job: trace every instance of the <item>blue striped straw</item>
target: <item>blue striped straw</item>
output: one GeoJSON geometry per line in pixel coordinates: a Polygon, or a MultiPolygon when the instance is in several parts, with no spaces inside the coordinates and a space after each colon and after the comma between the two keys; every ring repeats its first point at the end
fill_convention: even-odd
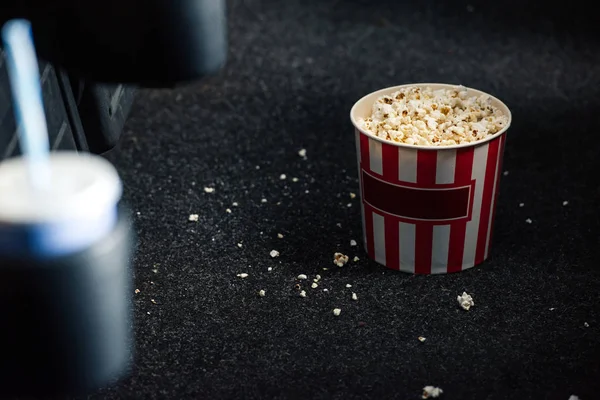
{"type": "Polygon", "coordinates": [[[16,19],[6,22],[2,29],[1,34],[7,60],[7,67],[13,96],[15,117],[19,134],[21,152],[27,163],[30,183],[34,189],[43,190],[49,185],[50,174],[49,167],[49,145],[48,132],[43,105],[38,62],[33,41],[31,26],[29,21],[21,19],[16,19]]]}

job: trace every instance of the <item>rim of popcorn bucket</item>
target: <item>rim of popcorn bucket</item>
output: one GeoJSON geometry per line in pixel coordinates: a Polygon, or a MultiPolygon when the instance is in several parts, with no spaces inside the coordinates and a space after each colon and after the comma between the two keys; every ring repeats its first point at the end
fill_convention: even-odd
{"type": "Polygon", "coordinates": [[[489,96],[492,101],[492,105],[500,109],[508,118],[507,124],[499,131],[493,135],[481,140],[469,143],[445,146],[435,146],[413,145],[402,143],[384,139],[362,129],[358,126],[357,119],[362,116],[356,115],[358,108],[367,103],[369,104],[368,111],[372,111],[372,106],[379,97],[390,94],[406,87],[417,87],[424,88],[428,87],[434,90],[445,89],[452,89],[462,86],[455,84],[433,83],[412,83],[384,88],[368,94],[359,99],[352,107],[350,113],[350,118],[355,128],[364,134],[380,142],[394,146],[417,150],[429,150],[433,151],[448,150],[460,148],[475,147],[490,141],[504,134],[510,126],[512,121],[512,114],[509,108],[502,101],[488,93],[472,88],[464,86],[467,90],[469,96],[478,96],[482,95],[489,96]]]}

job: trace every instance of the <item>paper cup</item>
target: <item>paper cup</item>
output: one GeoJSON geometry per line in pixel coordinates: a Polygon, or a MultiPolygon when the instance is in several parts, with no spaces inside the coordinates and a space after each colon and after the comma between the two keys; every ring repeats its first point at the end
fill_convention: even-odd
{"type": "MultiPolygon", "coordinates": [[[[355,131],[361,198],[361,204],[364,245],[370,258],[391,269],[418,274],[439,274],[459,271],[470,268],[486,260],[489,254],[507,129],[511,122],[511,113],[505,104],[491,96],[492,104],[508,116],[508,123],[502,130],[486,139],[471,144],[437,147],[409,145],[384,140],[362,130],[358,124],[358,119],[370,116],[373,105],[378,98],[408,86],[427,87],[434,89],[452,89],[457,85],[439,84],[410,84],[383,89],[372,93],[360,99],[351,109],[351,118],[355,131]]],[[[467,87],[469,97],[487,94],[467,87]]]]}

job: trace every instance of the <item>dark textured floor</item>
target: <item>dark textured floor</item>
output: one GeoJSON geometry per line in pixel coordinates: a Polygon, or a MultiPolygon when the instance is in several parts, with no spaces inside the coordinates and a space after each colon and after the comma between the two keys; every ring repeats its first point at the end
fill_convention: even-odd
{"type": "Polygon", "coordinates": [[[593,27],[594,17],[571,16],[581,5],[570,2],[553,11],[541,2],[529,7],[514,1],[489,6],[484,2],[416,2],[392,5],[362,1],[237,1],[229,3],[231,56],[225,69],[215,76],[175,90],[141,91],[118,148],[109,155],[120,171],[125,184],[125,198],[133,210],[138,243],[135,259],[135,311],[136,353],[133,374],[114,387],[95,393],[93,399],[249,399],[270,398],[419,399],[423,385],[441,386],[444,399],[568,399],[572,393],[584,400],[597,399],[600,388],[600,217],[598,202],[600,195],[600,123],[600,37],[593,27]],[[351,105],[362,95],[385,86],[424,81],[458,83],[493,93],[512,107],[514,122],[509,134],[497,219],[492,259],[473,270],[446,276],[411,276],[388,271],[367,260],[362,248],[350,248],[350,239],[361,241],[359,203],[348,194],[358,192],[352,127],[347,116],[351,105]],[[294,288],[299,273],[323,276],[319,289],[306,288],[307,298],[298,298],[294,288]],[[469,313],[458,309],[455,296],[465,290],[473,295],[476,305],[469,313]],[[361,260],[344,268],[333,267],[332,254],[339,250],[361,260]],[[187,222],[191,213],[200,214],[198,223],[187,222]],[[268,257],[272,248],[282,252],[278,259],[268,257]],[[340,318],[331,315],[334,307],[343,309],[340,318]],[[216,187],[215,193],[204,193],[204,186],[216,187]],[[351,302],[350,293],[357,292],[360,301],[351,302]],[[306,147],[306,161],[296,153],[306,147]],[[266,297],[258,298],[257,290],[266,289],[266,297]],[[250,274],[245,280],[235,276],[242,272],[250,274]]]}

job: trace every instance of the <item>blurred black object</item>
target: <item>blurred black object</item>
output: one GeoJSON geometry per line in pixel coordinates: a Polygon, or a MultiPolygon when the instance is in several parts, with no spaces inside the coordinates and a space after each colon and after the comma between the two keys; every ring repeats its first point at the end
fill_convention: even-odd
{"type": "MultiPolygon", "coordinates": [[[[135,87],[118,84],[102,84],[71,77],[64,70],[40,59],[40,71],[42,91],[48,127],[49,137],[52,150],[74,150],[97,153],[105,152],[116,145],[134,99],[135,87]]],[[[0,160],[20,154],[16,127],[4,55],[0,47],[0,160]]]]}
{"type": "MultiPolygon", "coordinates": [[[[49,132],[53,149],[69,149],[99,153],[109,150],[117,143],[134,98],[135,86],[158,87],[170,87],[216,72],[225,62],[227,49],[225,0],[53,0],[4,0],[0,10],[0,26],[11,18],[25,18],[31,21],[41,69],[45,108],[49,124],[49,132]]],[[[17,138],[6,72],[0,48],[0,160],[18,154],[17,138]]]]}
{"type": "Polygon", "coordinates": [[[2,305],[0,339],[0,398],[11,396],[81,394],[111,382],[127,370],[132,355],[130,291],[131,272],[129,266],[131,243],[130,222],[127,214],[122,214],[120,221],[112,233],[83,251],[70,255],[44,260],[0,259],[0,301],[2,305]]]}
{"type": "Polygon", "coordinates": [[[0,24],[11,18],[21,17],[31,21],[38,54],[41,58],[65,69],[71,74],[90,80],[101,82],[124,83],[146,86],[169,87],[178,83],[200,78],[204,75],[217,71],[225,62],[227,49],[226,38],[225,0],[56,0],[52,1],[36,0],[4,0],[0,12],[0,24]]]}

